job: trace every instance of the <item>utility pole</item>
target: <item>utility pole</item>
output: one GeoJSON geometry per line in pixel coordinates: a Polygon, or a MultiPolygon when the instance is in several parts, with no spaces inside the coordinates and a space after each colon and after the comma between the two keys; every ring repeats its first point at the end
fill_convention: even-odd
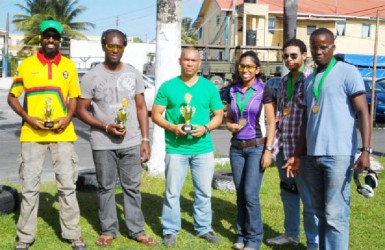
{"type": "MultiPolygon", "coordinates": [[[[180,75],[180,66],[178,60],[181,53],[181,30],[182,0],[157,0],[157,21],[156,44],[155,80],[156,92],[164,81],[180,75]]],[[[153,140],[151,157],[148,163],[148,174],[152,176],[160,176],[164,177],[165,167],[164,159],[165,157],[165,140],[164,129],[154,124],[153,135],[152,142],[153,140]]]]}
{"type": "Polygon", "coordinates": [[[119,25],[119,16],[117,16],[116,19],[116,29],[118,29],[119,25]]]}
{"type": "Polygon", "coordinates": [[[7,13],[6,26],[6,30],[4,38],[4,45],[2,65],[3,72],[2,73],[2,78],[6,78],[8,75],[8,46],[9,28],[9,13],[7,13]]]}
{"type": "Polygon", "coordinates": [[[284,43],[288,40],[296,37],[297,16],[298,8],[298,1],[296,0],[283,0],[284,2],[284,39],[284,43]]]}
{"type": "Polygon", "coordinates": [[[380,17],[380,13],[378,9],[377,11],[376,22],[376,27],[374,45],[373,67],[372,78],[372,87],[370,111],[370,123],[371,127],[370,140],[370,147],[372,143],[372,134],[373,122],[375,119],[376,110],[375,109],[377,101],[377,100],[375,92],[376,69],[377,65],[377,59],[378,39],[378,34],[380,22],[379,24],[380,17]]]}
{"type": "MultiPolygon", "coordinates": [[[[293,38],[296,38],[297,15],[298,9],[298,1],[296,0],[283,0],[284,4],[284,20],[283,18],[284,26],[284,30],[283,43],[293,38]]],[[[281,75],[283,76],[287,74],[289,72],[285,65],[284,61],[283,63],[282,71],[281,75]]]]}

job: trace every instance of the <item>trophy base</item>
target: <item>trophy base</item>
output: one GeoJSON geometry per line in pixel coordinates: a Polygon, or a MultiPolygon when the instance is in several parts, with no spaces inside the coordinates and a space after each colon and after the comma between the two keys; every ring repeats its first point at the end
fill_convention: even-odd
{"type": "Polygon", "coordinates": [[[191,133],[194,129],[192,125],[184,125],[183,124],[182,129],[186,134],[191,134],[191,133]]]}
{"type": "Polygon", "coordinates": [[[122,124],[118,124],[120,125],[119,128],[116,129],[120,132],[121,132],[125,130],[126,129],[125,126],[122,125],[122,124]]]}
{"type": "Polygon", "coordinates": [[[44,127],[49,128],[53,128],[54,126],[54,122],[52,121],[45,121],[44,123],[44,127]]]}

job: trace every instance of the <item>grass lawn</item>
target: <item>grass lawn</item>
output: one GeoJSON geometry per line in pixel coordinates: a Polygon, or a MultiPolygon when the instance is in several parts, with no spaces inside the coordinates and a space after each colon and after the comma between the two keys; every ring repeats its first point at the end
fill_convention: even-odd
{"type": "MultiPolygon", "coordinates": [[[[192,211],[193,189],[190,174],[186,181],[181,195],[182,229],[177,238],[177,245],[173,249],[230,249],[235,239],[235,223],[236,209],[234,192],[213,190],[212,194],[213,222],[213,229],[221,238],[223,242],[214,246],[195,236],[193,225],[192,211]]],[[[384,172],[379,177],[379,186],[375,191],[375,198],[367,199],[359,195],[355,190],[355,186],[352,181],[352,191],[350,229],[350,249],[384,249],[385,243],[384,231],[385,223],[385,197],[384,172]]],[[[70,245],[61,239],[60,232],[58,205],[55,183],[51,182],[41,184],[41,188],[37,238],[31,249],[71,249],[70,245]]],[[[264,226],[265,239],[276,236],[283,232],[283,209],[279,194],[279,179],[276,167],[270,167],[265,174],[260,194],[264,226]]],[[[160,220],[164,187],[164,179],[147,176],[144,171],[142,187],[142,207],[146,221],[145,229],[148,234],[156,239],[158,243],[157,249],[167,249],[161,245],[161,237],[162,229],[160,220]]],[[[78,198],[81,211],[81,224],[83,236],[88,244],[87,249],[102,249],[94,244],[98,236],[99,224],[95,191],[78,191],[78,198]]],[[[123,198],[121,188],[116,188],[116,194],[121,234],[114,240],[112,246],[106,249],[149,249],[127,238],[127,231],[123,219],[123,198]]],[[[1,232],[0,249],[13,249],[16,238],[16,224],[19,214],[19,210],[14,213],[0,216],[0,224],[1,232]]],[[[274,249],[306,249],[306,240],[301,227],[301,244],[296,247],[279,247],[274,249]]],[[[264,244],[261,249],[271,249],[273,248],[264,244]]],[[[385,165],[385,158],[380,156],[380,161],[385,165]]],[[[218,169],[229,169],[229,166],[218,167],[218,169]]],[[[20,191],[20,186],[15,187],[20,191]]]]}

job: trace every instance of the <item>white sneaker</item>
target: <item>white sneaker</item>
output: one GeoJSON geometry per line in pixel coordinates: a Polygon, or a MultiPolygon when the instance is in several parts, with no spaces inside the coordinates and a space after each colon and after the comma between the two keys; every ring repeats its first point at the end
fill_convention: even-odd
{"type": "Polygon", "coordinates": [[[277,246],[290,244],[293,245],[298,245],[299,243],[299,237],[294,237],[283,235],[281,235],[274,238],[268,239],[266,241],[267,244],[272,245],[279,245],[277,246]]]}

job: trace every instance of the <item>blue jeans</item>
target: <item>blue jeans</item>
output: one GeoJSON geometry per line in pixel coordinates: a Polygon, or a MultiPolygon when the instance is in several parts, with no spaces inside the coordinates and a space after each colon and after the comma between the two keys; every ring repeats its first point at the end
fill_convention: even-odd
{"type": "Polygon", "coordinates": [[[288,178],[286,174],[286,169],[282,169],[282,167],[286,162],[284,159],[283,149],[281,147],[277,157],[277,164],[280,180],[282,182],[287,186],[296,185],[298,193],[291,192],[281,187],[280,192],[282,203],[283,201],[284,215],[284,221],[285,235],[293,237],[299,237],[300,233],[300,199],[303,203],[303,221],[305,233],[307,240],[307,246],[313,248],[318,248],[318,219],[315,215],[314,211],[311,206],[311,200],[309,188],[304,178],[305,158],[307,157],[302,158],[301,163],[301,167],[298,175],[293,178],[288,178]]]}
{"type": "Polygon", "coordinates": [[[259,193],[264,172],[260,166],[261,157],[264,146],[262,145],[255,145],[257,146],[248,147],[241,149],[231,146],[230,149],[230,162],[237,195],[237,242],[246,244],[245,246],[255,249],[259,249],[263,239],[263,226],[260,205],[259,193]]]}
{"type": "Polygon", "coordinates": [[[211,186],[214,170],[214,158],[213,151],[209,153],[193,155],[170,154],[166,154],[165,160],[166,166],[165,172],[166,182],[166,187],[162,211],[162,215],[163,235],[170,234],[176,235],[180,231],[181,227],[180,194],[187,174],[188,168],[190,165],[194,190],[193,216],[194,220],[194,228],[198,237],[212,230],[211,224],[212,222],[211,197],[211,186]]]}
{"type": "Polygon", "coordinates": [[[306,166],[304,174],[310,190],[311,195],[312,205],[319,220],[319,249],[342,250],[347,250],[349,243],[349,224],[350,208],[351,186],[352,168],[354,161],[354,156],[308,156],[306,162],[306,166]]]}
{"type": "Polygon", "coordinates": [[[108,234],[116,237],[119,230],[119,225],[117,216],[115,196],[115,186],[118,174],[123,191],[124,205],[124,213],[125,221],[130,237],[135,238],[144,233],[144,217],[141,208],[141,199],[140,187],[141,183],[142,167],[140,163],[140,145],[132,147],[113,150],[93,150],[93,157],[95,165],[98,184],[97,196],[99,209],[99,216],[102,234],[108,234]]]}

